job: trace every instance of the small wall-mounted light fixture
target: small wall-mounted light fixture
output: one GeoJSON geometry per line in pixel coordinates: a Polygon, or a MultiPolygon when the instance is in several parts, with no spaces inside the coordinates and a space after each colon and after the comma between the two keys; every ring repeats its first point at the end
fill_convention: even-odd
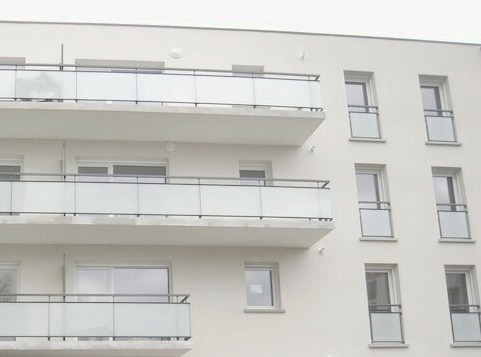
{"type": "Polygon", "coordinates": [[[305,60],[306,56],[306,52],[302,52],[299,54],[299,58],[302,60],[305,60]]]}
{"type": "Polygon", "coordinates": [[[319,252],[320,255],[323,255],[325,251],[325,248],[323,247],[321,248],[320,248],[318,252],[319,252]]]}
{"type": "Polygon", "coordinates": [[[314,145],[310,147],[309,151],[312,153],[315,151],[316,147],[315,145],[314,145]]]}
{"type": "Polygon", "coordinates": [[[176,150],[176,143],[171,141],[167,141],[166,143],[165,141],[164,147],[167,152],[175,152],[176,150]]]}
{"type": "Polygon", "coordinates": [[[171,57],[177,59],[181,57],[181,50],[177,48],[172,48],[174,49],[171,49],[170,53],[171,57]]]}

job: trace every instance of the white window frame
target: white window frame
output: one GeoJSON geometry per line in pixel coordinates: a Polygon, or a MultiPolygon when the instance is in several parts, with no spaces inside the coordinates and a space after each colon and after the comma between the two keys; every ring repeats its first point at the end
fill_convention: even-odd
{"type": "MultiPolygon", "coordinates": [[[[367,272],[368,273],[386,273],[388,278],[389,289],[390,297],[390,305],[399,305],[398,291],[399,287],[397,279],[397,267],[394,265],[374,265],[366,264],[365,269],[365,276],[367,272]]],[[[366,278],[366,293],[368,292],[367,287],[368,282],[366,278]]],[[[368,304],[369,306],[369,299],[368,304]]]]}
{"type": "Polygon", "coordinates": [[[98,264],[75,264],[75,290],[78,295],[78,287],[77,272],[80,270],[107,270],[109,273],[109,294],[114,294],[114,286],[113,282],[114,276],[113,271],[116,269],[167,269],[168,279],[168,294],[171,294],[172,290],[172,268],[170,264],[157,264],[149,265],[144,264],[140,265],[136,264],[114,264],[110,265],[98,264]]]}
{"type": "Polygon", "coordinates": [[[20,290],[20,265],[17,263],[0,263],[0,270],[15,270],[16,272],[16,289],[15,294],[19,294],[20,290]]]}
{"type": "MultiPolygon", "coordinates": [[[[460,274],[460,273],[465,275],[467,291],[468,301],[468,305],[477,305],[479,301],[478,290],[476,284],[475,286],[475,282],[474,275],[475,277],[474,267],[470,266],[445,266],[445,276],[450,273],[456,274],[460,274]]],[[[448,294],[447,287],[447,280],[446,283],[446,294],[448,294]]],[[[472,307],[469,309],[472,310],[472,307]]],[[[448,302],[449,305],[449,299],[448,302]]]]}
{"type": "Polygon", "coordinates": [[[266,310],[283,311],[281,301],[280,286],[279,265],[276,263],[246,263],[244,267],[244,273],[247,271],[271,271],[271,288],[273,300],[273,306],[258,306],[248,305],[247,296],[247,282],[244,276],[244,282],[246,298],[246,307],[244,311],[248,312],[251,311],[259,311],[266,310]]]}
{"type": "Polygon", "coordinates": [[[240,170],[248,170],[263,171],[265,172],[265,176],[264,182],[263,186],[273,186],[272,167],[272,163],[269,161],[259,161],[239,160],[239,175],[241,185],[243,179],[240,175],[240,170]]]}
{"type": "MultiPolygon", "coordinates": [[[[369,72],[345,72],[344,77],[344,84],[345,86],[350,83],[358,83],[365,84],[366,92],[367,106],[376,106],[375,96],[373,87],[373,74],[369,72]]],[[[347,89],[346,92],[346,103],[349,108],[349,99],[347,96],[347,89]]]]}
{"type": "MultiPolygon", "coordinates": [[[[439,88],[439,92],[440,100],[441,110],[450,110],[449,99],[447,95],[447,91],[446,78],[440,77],[432,77],[420,76],[420,90],[422,86],[423,87],[435,87],[439,88]]],[[[423,109],[424,111],[428,108],[424,108],[424,103],[422,103],[423,109]]],[[[428,109],[435,111],[437,109],[431,108],[428,109]]],[[[421,99],[422,101],[422,96],[421,99]]]]}
{"type": "MultiPolygon", "coordinates": [[[[166,171],[166,176],[170,175],[169,174],[168,160],[152,161],[141,161],[137,160],[133,161],[129,160],[104,160],[100,159],[98,160],[80,159],[76,159],[77,171],[78,172],[79,167],[107,167],[108,175],[113,175],[113,167],[117,165],[136,166],[154,166],[165,167],[166,171]]],[[[109,177],[107,182],[114,182],[113,177],[109,177]]]]}
{"type": "Polygon", "coordinates": [[[465,200],[464,191],[461,182],[461,169],[453,169],[433,167],[432,172],[433,180],[435,176],[436,177],[452,177],[455,204],[465,204],[465,200]]]}
{"type": "MultiPolygon", "coordinates": [[[[386,181],[385,167],[383,166],[359,165],[355,165],[355,171],[356,187],[357,185],[357,174],[367,174],[376,175],[379,193],[379,202],[389,202],[389,198],[386,181]]],[[[358,202],[359,200],[359,191],[358,194],[358,202]]]]}
{"type": "Polygon", "coordinates": [[[20,171],[19,176],[20,174],[20,179],[21,181],[22,177],[24,161],[23,159],[1,159],[0,157],[0,166],[18,166],[20,167],[20,171]]]}

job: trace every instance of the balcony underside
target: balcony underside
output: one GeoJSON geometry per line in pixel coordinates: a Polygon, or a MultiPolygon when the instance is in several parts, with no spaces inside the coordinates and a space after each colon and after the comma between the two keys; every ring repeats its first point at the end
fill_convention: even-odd
{"type": "Polygon", "coordinates": [[[271,109],[257,109],[245,107],[202,107],[172,106],[142,103],[138,104],[116,102],[112,103],[86,102],[48,102],[6,101],[0,103],[0,124],[2,128],[0,138],[20,138],[72,140],[120,140],[143,141],[171,141],[205,143],[264,145],[278,145],[301,146],[324,120],[323,111],[307,111],[271,109]]]}
{"type": "Polygon", "coordinates": [[[27,357],[33,356],[40,357],[70,356],[75,357],[91,356],[108,357],[114,356],[119,357],[125,356],[134,357],[147,357],[151,356],[174,357],[180,356],[189,351],[192,347],[191,341],[73,341],[46,341],[48,340],[39,341],[25,340],[19,339],[18,341],[6,342],[0,342],[0,355],[4,356],[27,357]]]}
{"type": "Polygon", "coordinates": [[[34,215],[30,216],[4,216],[0,218],[0,243],[13,244],[114,244],[137,245],[177,245],[210,246],[267,247],[284,247],[307,248],[312,246],[334,228],[334,222],[303,219],[275,219],[207,217],[123,217],[85,216],[67,217],[61,216],[34,215]]]}

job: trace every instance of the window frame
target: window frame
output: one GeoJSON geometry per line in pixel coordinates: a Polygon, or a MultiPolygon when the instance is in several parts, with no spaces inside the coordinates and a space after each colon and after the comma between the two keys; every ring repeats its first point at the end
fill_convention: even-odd
{"type": "Polygon", "coordinates": [[[269,161],[256,161],[240,160],[239,163],[239,170],[238,170],[240,185],[256,186],[260,185],[261,186],[273,186],[272,167],[272,163],[269,161]],[[242,182],[245,178],[241,177],[241,170],[264,171],[265,175],[264,179],[254,180],[244,180],[245,181],[251,181],[256,183],[254,184],[250,184],[246,182],[242,182]]]}
{"type": "Polygon", "coordinates": [[[387,274],[388,281],[388,285],[390,297],[390,305],[399,305],[398,292],[398,284],[396,274],[396,266],[392,265],[365,265],[365,270],[366,290],[368,302],[368,306],[370,306],[369,302],[367,274],[370,273],[383,273],[387,274]]]}
{"type": "Polygon", "coordinates": [[[245,263],[244,268],[244,282],[246,298],[246,306],[245,311],[263,311],[282,311],[281,297],[280,290],[280,286],[279,265],[276,263],[245,263]],[[269,271],[271,275],[271,280],[272,306],[265,306],[249,305],[248,296],[248,283],[245,274],[248,271],[269,271]]]}
{"type": "Polygon", "coordinates": [[[381,208],[382,204],[378,202],[389,202],[389,199],[385,175],[385,166],[371,166],[355,165],[355,169],[356,189],[357,194],[358,204],[361,205],[359,198],[359,192],[357,189],[357,180],[358,174],[363,175],[376,175],[377,188],[379,197],[379,201],[376,203],[377,208],[381,208]]]}
{"type": "MultiPolygon", "coordinates": [[[[464,274],[466,281],[466,292],[468,299],[468,305],[479,305],[479,299],[478,290],[474,279],[475,275],[474,266],[449,266],[445,266],[446,295],[448,299],[448,305],[451,312],[451,305],[449,301],[449,293],[447,283],[447,274],[464,274]]],[[[474,311],[473,306],[470,306],[468,311],[474,311]]]]}
{"type": "MultiPolygon", "coordinates": [[[[167,160],[154,161],[147,161],[113,160],[92,160],[76,159],[77,174],[80,167],[107,167],[107,173],[109,176],[106,182],[116,182],[113,176],[114,166],[146,166],[165,167],[166,177],[170,176],[169,175],[169,169],[167,160]]],[[[167,177],[164,181],[167,182],[167,177]]]]}

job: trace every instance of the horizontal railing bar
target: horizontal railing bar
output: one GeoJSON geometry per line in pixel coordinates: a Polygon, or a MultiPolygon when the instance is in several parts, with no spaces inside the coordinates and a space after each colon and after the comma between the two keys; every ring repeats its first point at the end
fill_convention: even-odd
{"type": "Polygon", "coordinates": [[[348,108],[365,108],[378,109],[378,106],[366,105],[348,105],[348,108]]]}
{"type": "Polygon", "coordinates": [[[480,305],[476,304],[451,304],[448,306],[453,307],[478,307],[479,309],[480,305]]]}
{"type": "MultiPolygon", "coordinates": [[[[192,338],[191,336],[166,336],[162,335],[154,336],[129,336],[109,335],[97,336],[75,335],[39,335],[41,336],[24,335],[6,336],[2,335],[0,338],[48,338],[46,337],[53,338],[107,338],[130,339],[149,339],[164,338],[179,339],[183,339],[188,340],[192,338]]],[[[98,342],[111,342],[106,340],[107,341],[95,341],[98,342]]],[[[88,343],[89,341],[83,341],[88,343]]]]}
{"type": "Polygon", "coordinates": [[[298,182],[311,183],[328,184],[331,182],[327,180],[305,179],[275,178],[257,178],[239,177],[195,176],[182,176],[160,175],[146,175],[124,174],[121,175],[117,174],[106,174],[84,173],[34,173],[4,172],[0,172],[0,180],[2,176],[29,176],[52,177],[101,177],[124,178],[136,178],[163,179],[168,180],[172,179],[195,180],[218,180],[237,181],[241,180],[246,181],[275,182],[275,181],[284,182],[298,182]]]}
{"type": "Polygon", "coordinates": [[[399,304],[368,304],[369,307],[400,307],[403,305],[399,304]]]}
{"type": "MultiPolygon", "coordinates": [[[[241,73],[232,70],[210,69],[177,68],[142,67],[136,67],[109,65],[90,65],[60,64],[42,64],[36,63],[14,64],[0,64],[0,70],[16,70],[20,71],[39,70],[43,69],[36,69],[20,68],[23,67],[48,67],[59,68],[58,71],[62,71],[69,72],[64,70],[65,68],[86,69],[113,69],[122,70],[122,72],[113,72],[116,73],[131,73],[127,71],[132,69],[133,73],[138,73],[135,71],[148,71],[150,70],[159,72],[168,71],[191,72],[196,75],[194,72],[229,73],[241,73]],[[12,68],[1,68],[3,66],[12,68]]],[[[257,75],[273,75],[299,77],[312,77],[315,79],[308,79],[315,81],[319,80],[320,76],[319,74],[305,73],[273,72],[241,72],[244,74],[256,76],[257,75]]],[[[241,75],[237,75],[238,77],[245,78],[252,78],[250,77],[245,77],[241,75]]],[[[91,71],[84,72],[100,72],[99,71],[91,71]]],[[[255,78],[264,78],[262,77],[252,77],[255,78]]]]}
{"type": "Polygon", "coordinates": [[[465,207],[468,205],[466,204],[462,204],[458,203],[454,204],[446,203],[437,203],[436,206],[458,206],[465,207]]]}
{"type": "Polygon", "coordinates": [[[330,217],[320,217],[298,216],[287,216],[247,215],[227,215],[197,214],[182,214],[160,213],[141,213],[135,212],[127,213],[105,212],[60,212],[20,211],[0,211],[0,214],[37,214],[60,215],[67,215],[82,216],[87,215],[94,216],[98,215],[99,216],[111,215],[116,216],[127,216],[166,217],[204,217],[227,218],[245,218],[268,219],[297,219],[308,220],[331,221],[334,219],[330,217]]]}
{"type": "Polygon", "coordinates": [[[323,107],[314,107],[310,106],[306,107],[302,106],[292,106],[273,104],[263,104],[241,103],[225,103],[203,102],[197,102],[193,101],[189,102],[181,101],[153,101],[134,99],[100,99],[78,98],[55,98],[35,97],[37,98],[29,97],[0,97],[0,100],[28,101],[61,102],[65,101],[78,102],[106,102],[106,101],[122,103],[144,103],[163,104],[187,104],[194,105],[198,107],[202,105],[227,106],[235,106],[233,105],[247,106],[255,108],[278,108],[303,109],[314,111],[323,111],[323,107]]]}
{"type": "Polygon", "coordinates": [[[385,204],[390,205],[390,202],[388,201],[358,201],[359,204],[385,204]]]}
{"type": "Polygon", "coordinates": [[[453,110],[436,109],[423,109],[423,111],[428,112],[436,112],[449,113],[453,113],[453,110]]]}
{"type": "Polygon", "coordinates": [[[1,293],[0,297],[5,296],[11,297],[14,296],[28,296],[61,297],[76,297],[80,296],[85,297],[189,297],[191,294],[65,294],[55,293],[51,294],[33,293],[5,294],[1,293]]]}

